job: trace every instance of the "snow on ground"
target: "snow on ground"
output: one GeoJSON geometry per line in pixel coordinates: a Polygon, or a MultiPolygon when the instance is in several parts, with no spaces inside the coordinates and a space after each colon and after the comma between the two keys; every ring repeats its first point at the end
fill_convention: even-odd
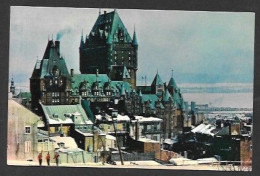
{"type": "MultiPolygon", "coordinates": [[[[147,169],[157,169],[178,170],[205,170],[224,171],[251,171],[251,167],[242,167],[227,165],[220,165],[206,164],[194,165],[180,166],[166,165],[162,165],[154,161],[132,161],[130,164],[130,161],[125,161],[123,166],[120,161],[117,161],[117,165],[104,164],[104,166],[101,162],[95,163],[83,163],[69,164],[63,163],[58,166],[61,167],[87,167],[108,168],[126,168],[147,169]]],[[[25,166],[25,167],[30,166],[39,167],[39,166],[38,162],[19,161],[15,160],[8,160],[7,163],[8,165],[25,166]]],[[[43,160],[43,165],[40,167],[47,167],[47,165],[43,160]]],[[[55,163],[51,163],[51,167],[56,167],[55,163]]]]}

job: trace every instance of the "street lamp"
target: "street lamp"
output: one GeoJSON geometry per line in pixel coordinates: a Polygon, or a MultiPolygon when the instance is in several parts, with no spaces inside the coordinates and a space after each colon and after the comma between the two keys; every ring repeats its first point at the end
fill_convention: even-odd
{"type": "Polygon", "coordinates": [[[118,142],[117,134],[117,130],[115,125],[115,121],[116,121],[118,115],[118,111],[115,109],[113,109],[112,112],[111,116],[112,114],[112,120],[115,133],[117,145],[120,157],[121,163],[121,165],[124,165],[123,158],[122,159],[121,149],[118,142]]]}

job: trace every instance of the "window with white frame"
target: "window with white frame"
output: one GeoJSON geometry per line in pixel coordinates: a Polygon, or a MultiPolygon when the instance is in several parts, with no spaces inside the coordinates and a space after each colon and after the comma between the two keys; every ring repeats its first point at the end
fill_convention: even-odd
{"type": "Polygon", "coordinates": [[[29,153],[31,150],[31,141],[25,141],[25,153],[29,153]]]}
{"type": "Polygon", "coordinates": [[[31,132],[31,127],[29,126],[25,126],[25,134],[30,134],[31,132]]]}

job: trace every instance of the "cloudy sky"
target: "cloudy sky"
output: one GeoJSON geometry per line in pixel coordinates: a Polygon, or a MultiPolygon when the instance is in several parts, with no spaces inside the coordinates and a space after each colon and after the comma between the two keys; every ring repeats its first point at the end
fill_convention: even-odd
{"type": "MultiPolygon", "coordinates": [[[[165,82],[170,79],[172,68],[174,71],[174,77],[177,83],[181,84],[186,83],[206,84],[219,83],[253,83],[254,45],[254,27],[255,17],[254,13],[240,12],[200,12],[178,11],[131,10],[125,10],[119,9],[117,10],[131,37],[135,26],[139,45],[139,68],[137,74],[139,84],[143,83],[141,77],[147,75],[147,83],[151,83],[157,71],[165,82]]],[[[56,39],[56,34],[63,30],[64,34],[60,39],[61,43],[61,53],[65,58],[68,68],[73,68],[79,74],[79,47],[81,32],[83,29],[84,36],[89,33],[98,16],[99,9],[69,8],[23,7],[11,7],[10,36],[10,78],[12,74],[16,82],[23,89],[29,88],[29,79],[32,73],[36,60],[42,58],[49,38],[56,39]]],[[[114,9],[106,9],[109,12],[114,9]]],[[[102,13],[105,9],[101,9],[102,13]]]]}

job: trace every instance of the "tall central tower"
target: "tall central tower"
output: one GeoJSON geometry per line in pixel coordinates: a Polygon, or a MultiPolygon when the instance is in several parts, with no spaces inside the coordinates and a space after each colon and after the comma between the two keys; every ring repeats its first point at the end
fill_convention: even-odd
{"type": "Polygon", "coordinates": [[[82,34],[81,39],[79,50],[80,58],[80,70],[82,74],[94,74],[98,69],[99,73],[106,74],[110,77],[111,80],[116,80],[120,81],[123,80],[129,82],[134,89],[136,86],[136,72],[138,68],[138,54],[137,56],[138,46],[136,34],[135,30],[132,39],[128,32],[118,14],[116,10],[113,11],[107,14],[105,10],[103,14],[99,14],[99,15],[91,31],[87,37],[86,35],[85,42],[82,34]]]}

